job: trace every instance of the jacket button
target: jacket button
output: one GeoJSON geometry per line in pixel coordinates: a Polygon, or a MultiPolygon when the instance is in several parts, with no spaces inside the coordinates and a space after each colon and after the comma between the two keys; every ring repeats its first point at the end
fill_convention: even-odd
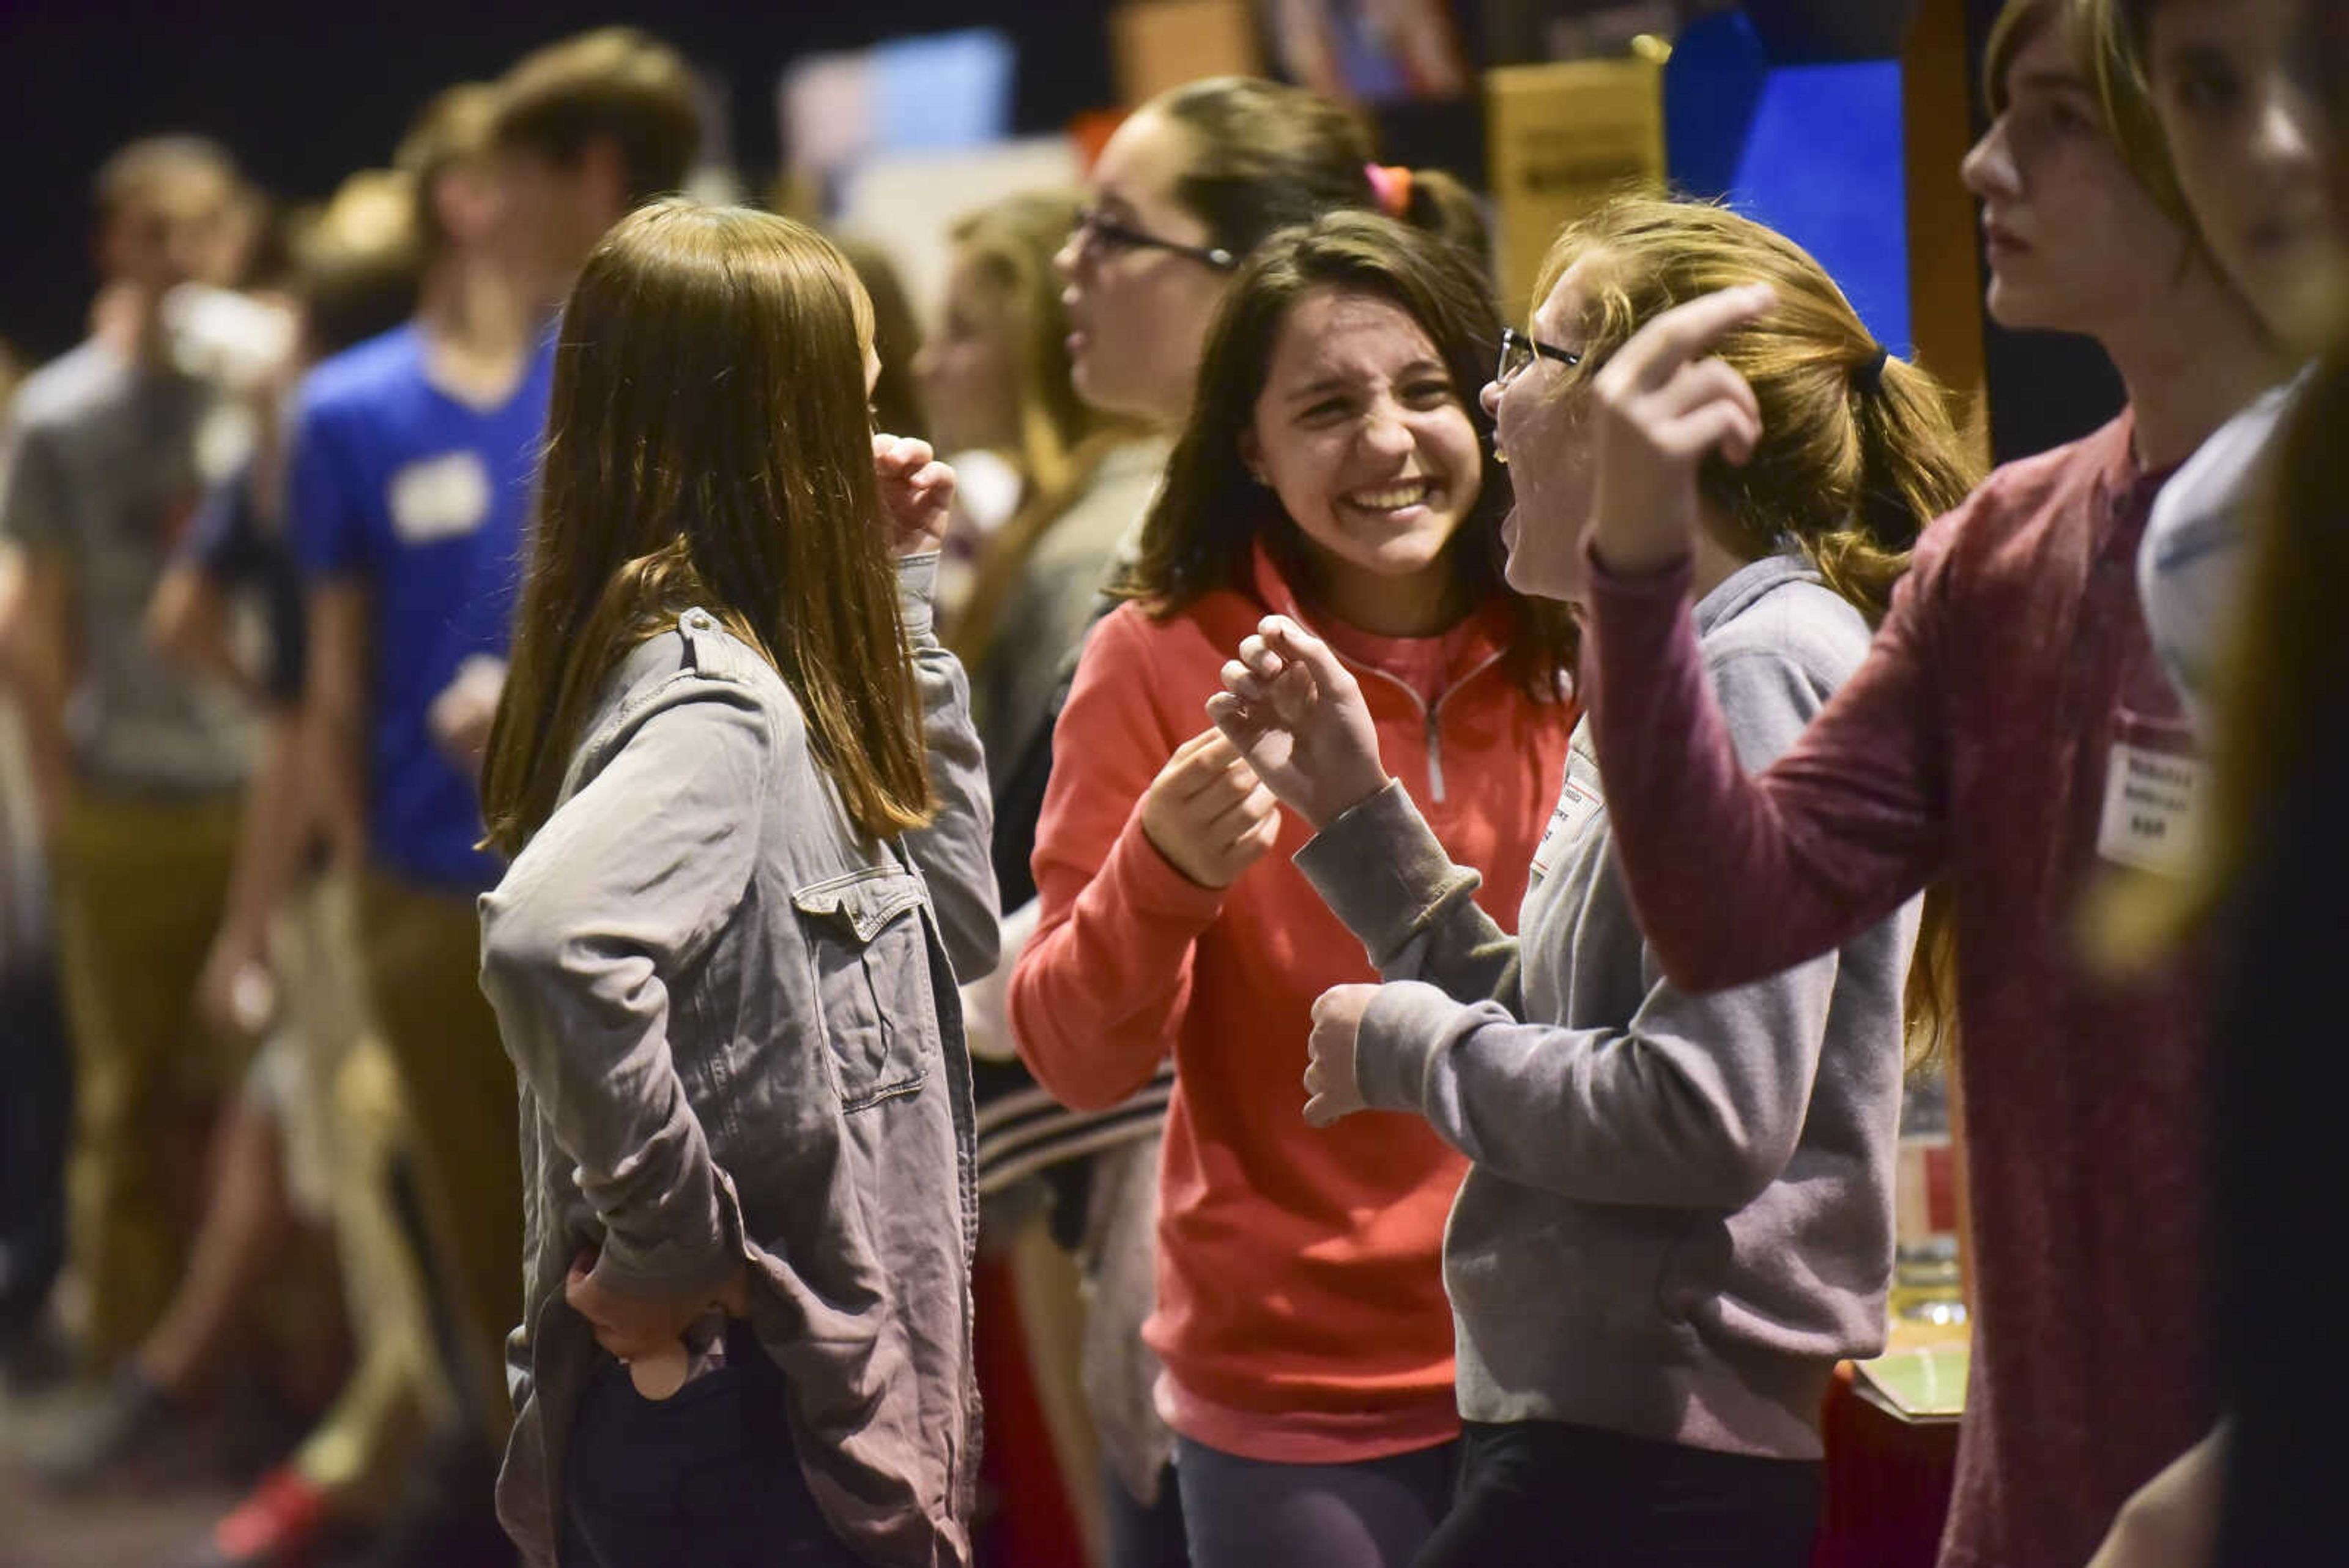
{"type": "Polygon", "coordinates": [[[714,618],[704,610],[693,609],[686,613],[682,618],[685,626],[697,632],[708,632],[715,629],[714,618]]]}

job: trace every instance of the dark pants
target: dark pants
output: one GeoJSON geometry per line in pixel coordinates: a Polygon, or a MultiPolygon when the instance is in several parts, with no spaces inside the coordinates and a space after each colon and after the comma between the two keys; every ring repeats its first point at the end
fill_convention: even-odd
{"type": "Polygon", "coordinates": [[[563,1568],[650,1568],[682,1563],[699,1568],[860,1568],[862,1560],[839,1542],[823,1520],[801,1474],[787,1422],[785,1380],[741,1324],[730,1334],[726,1365],[697,1377],[667,1401],[649,1401],[636,1393],[624,1366],[602,1357],[581,1398],[570,1435],[563,1482],[563,1568]]]}
{"type": "Polygon", "coordinates": [[[69,1052],[56,978],[46,962],[29,963],[0,978],[0,1350],[37,1319],[63,1262],[65,1251],[65,1175],[67,1137],[72,1116],[72,1086],[69,1052]]]}
{"type": "Polygon", "coordinates": [[[1451,1443],[1379,1459],[1330,1466],[1245,1459],[1178,1437],[1176,1468],[1191,1560],[1199,1568],[1404,1568],[1442,1517],[1454,1485],[1457,1445],[1451,1443]]]}
{"type": "Polygon", "coordinates": [[[1458,1496],[1453,1511],[1416,1560],[1415,1568],[1485,1568],[1496,1563],[1537,1568],[1803,1568],[1809,1563],[1820,1510],[1821,1467],[1817,1462],[1775,1459],[1707,1450],[1557,1421],[1468,1425],[1464,1429],[1458,1496]]]}
{"type": "Polygon", "coordinates": [[[1114,1469],[1104,1463],[1101,1473],[1109,1539],[1108,1568],[1189,1568],[1190,1562],[1176,1471],[1171,1463],[1162,1470],[1156,1501],[1146,1506],[1133,1496],[1114,1469]]]}

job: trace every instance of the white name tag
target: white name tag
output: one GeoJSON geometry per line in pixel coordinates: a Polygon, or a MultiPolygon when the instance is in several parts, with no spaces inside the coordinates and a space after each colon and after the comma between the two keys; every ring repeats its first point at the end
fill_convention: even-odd
{"type": "Polygon", "coordinates": [[[1574,779],[1570,772],[1564,781],[1560,796],[1533,857],[1529,882],[1536,886],[1548,874],[1560,854],[1579,837],[1584,827],[1597,817],[1604,805],[1601,795],[1574,779]]]}
{"type": "Polygon", "coordinates": [[[406,464],[394,474],[389,484],[388,505],[395,535],[405,544],[423,544],[462,536],[482,527],[491,508],[491,479],[480,457],[471,452],[458,452],[406,464]]]}
{"type": "Polygon", "coordinates": [[[2193,848],[2205,764],[2198,756],[2117,740],[2112,744],[2097,848],[2103,858],[2165,875],[2183,873],[2193,848]]]}

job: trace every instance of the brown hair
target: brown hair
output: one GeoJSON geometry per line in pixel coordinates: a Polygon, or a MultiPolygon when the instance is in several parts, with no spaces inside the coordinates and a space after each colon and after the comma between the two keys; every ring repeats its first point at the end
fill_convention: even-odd
{"type": "Polygon", "coordinates": [[[2151,7],[2142,0],[2007,0],[1993,24],[1985,50],[1982,88],[1993,118],[2008,106],[2007,78],[2016,56],[2051,25],[2070,29],[2077,64],[2096,98],[2106,130],[2136,180],[2167,217],[2199,242],[2199,231],[2178,180],[2154,107],[2145,59],[2143,26],[2151,7]]]}
{"type": "Polygon", "coordinates": [[[670,199],[638,210],[614,227],[587,260],[563,312],[529,568],[523,584],[511,675],[499,706],[482,779],[489,844],[511,856],[545,822],[599,683],[627,649],[667,629],[686,607],[703,606],[776,667],[802,709],[812,750],[861,833],[883,839],[926,823],[932,805],[918,703],[879,511],[864,397],[864,356],[872,331],[869,306],[844,257],[812,229],[771,214],[670,199]]]}
{"type": "Polygon", "coordinates": [[[319,213],[293,242],[292,291],[303,307],[305,354],[312,358],[326,358],[399,325],[415,311],[421,262],[414,226],[418,212],[411,179],[397,170],[364,170],[348,176],[319,213]]]}
{"type": "MultiPolygon", "coordinates": [[[[1343,108],[1306,89],[1253,78],[1222,77],[1204,79],[1168,90],[1144,106],[1193,132],[1195,153],[1174,190],[1177,200],[1209,226],[1212,244],[1243,257],[1275,232],[1338,210],[1382,211],[1381,197],[1371,172],[1375,147],[1363,121],[1343,108]]],[[[1412,171],[1402,211],[1387,214],[1471,249],[1490,265],[1490,234],[1475,198],[1456,179],[1440,170],[1412,171]]]]}
{"type": "Polygon", "coordinates": [[[1582,365],[1567,385],[1588,377],[1643,323],[1676,306],[1743,283],[1767,282],[1777,302],[1762,319],[1729,333],[1713,351],[1751,384],[1762,412],[1763,441],[1742,467],[1714,457],[1702,470],[1703,489],[1739,532],[1728,544],[1748,558],[1759,558],[1790,537],[1833,588],[1878,622],[1923,524],[1961,502],[1981,477],[1953,418],[1951,395],[1923,369],[1885,354],[1838,286],[1809,254],[1784,236],[1721,205],[1625,195],[1568,226],[1553,244],[1538,274],[1535,299],[1546,298],[1570,266],[1588,256],[1582,365]]]}
{"type": "Polygon", "coordinates": [[[873,345],[881,368],[869,400],[877,429],[893,435],[927,440],[928,427],[910,367],[922,344],[922,331],[895,267],[880,246],[860,240],[834,235],[833,242],[855,273],[872,305],[874,323],[873,345]]]}
{"type": "Polygon", "coordinates": [[[502,99],[492,133],[496,146],[531,148],[561,165],[574,164],[592,140],[607,138],[617,149],[626,186],[626,203],[631,206],[682,186],[700,145],[701,129],[695,78],[682,58],[668,47],[635,28],[610,26],[549,45],[519,61],[498,84],[502,99]]]}
{"type": "Polygon", "coordinates": [[[244,182],[233,156],[218,140],[190,133],[166,133],[135,140],[114,151],[101,164],[92,182],[92,199],[101,223],[110,222],[125,203],[155,184],[193,176],[218,179],[232,200],[246,200],[244,182]]]}
{"type": "MultiPolygon", "coordinates": [[[[1392,303],[1425,330],[1442,357],[1457,396],[1470,408],[1496,356],[1500,323],[1481,271],[1469,253],[1435,236],[1376,214],[1341,211],[1273,237],[1238,272],[1207,336],[1189,420],[1170,456],[1163,485],[1145,519],[1139,559],[1118,592],[1149,600],[1155,616],[1174,614],[1210,592],[1248,584],[1253,549],[1259,537],[1287,572],[1309,591],[1313,577],[1297,530],[1273,493],[1252,481],[1240,453],[1284,324],[1299,301],[1321,289],[1369,296],[1392,303]]],[[[1483,488],[1447,551],[1456,587],[1468,605],[1501,597],[1515,606],[1520,627],[1511,655],[1513,670],[1536,695],[1553,695],[1576,648],[1573,623],[1564,605],[1518,596],[1505,583],[1500,524],[1510,504],[1506,472],[1486,441],[1480,441],[1483,488]]]]}
{"type": "Polygon", "coordinates": [[[1036,192],[1014,195],[961,219],[950,233],[955,255],[970,263],[978,275],[1002,304],[1005,329],[1011,338],[1019,443],[1014,458],[1026,488],[1020,506],[989,538],[949,644],[967,664],[978,663],[994,642],[1001,615],[1038,545],[1089,486],[1104,455],[1144,433],[1143,423],[1096,410],[1076,394],[1066,341],[1068,323],[1051,259],[1076,222],[1081,202],[1073,193],[1036,192]]]}
{"type": "MultiPolygon", "coordinates": [[[[1762,441],[1742,467],[1709,456],[1701,472],[1701,486],[1737,532],[1726,544],[1749,559],[1769,555],[1789,538],[1832,588],[1877,624],[1923,526],[1963,499],[1982,476],[1953,414],[1951,395],[1925,371],[1884,351],[1825,269],[1792,241],[1718,204],[1624,195],[1566,228],[1543,260],[1534,298],[1545,300],[1572,265],[1591,258],[1583,301],[1583,358],[1560,391],[1588,377],[1644,323],[1677,306],[1738,284],[1770,283],[1776,301],[1764,316],[1725,335],[1713,351],[1752,386],[1761,415],[1762,441]]],[[[1930,889],[1906,1000],[1920,1066],[1936,1055],[1953,1022],[1951,919],[1945,886],[1930,889]]]]}
{"type": "Polygon", "coordinates": [[[486,83],[460,83],[441,90],[417,114],[395,151],[392,164],[413,181],[414,229],[419,249],[429,258],[445,250],[449,237],[440,220],[436,186],[449,173],[484,160],[490,151],[500,107],[498,89],[486,83]]]}

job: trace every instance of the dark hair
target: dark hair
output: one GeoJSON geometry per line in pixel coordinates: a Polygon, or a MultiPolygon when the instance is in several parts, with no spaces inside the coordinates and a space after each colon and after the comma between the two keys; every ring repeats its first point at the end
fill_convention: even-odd
{"type": "Polygon", "coordinates": [[[394,166],[412,180],[416,242],[425,257],[437,256],[449,241],[441,218],[437,186],[447,174],[483,158],[489,152],[501,103],[497,88],[486,83],[459,83],[439,92],[414,119],[394,153],[394,166]]]}
{"type": "Polygon", "coordinates": [[[154,183],[191,176],[218,178],[233,196],[242,193],[244,182],[234,158],[224,146],[211,138],[188,133],[169,133],[142,138],[126,144],[105,159],[92,182],[92,201],[101,222],[110,221],[128,200],[154,183]]]}
{"type": "MultiPolygon", "coordinates": [[[[1208,225],[1214,244],[1244,256],[1276,232],[1339,210],[1385,211],[1371,171],[1376,152],[1369,130],[1354,113],[1306,89],[1253,78],[1220,77],[1193,82],[1163,94],[1146,106],[1192,132],[1197,151],[1173,192],[1178,201],[1208,225]]],[[[1386,214],[1467,247],[1490,265],[1490,236],[1481,209],[1468,190],[1448,173],[1429,170],[1411,171],[1402,209],[1386,214]]]]}
{"type": "MultiPolygon", "coordinates": [[[[1117,591],[1150,602],[1154,615],[1171,615],[1216,590],[1246,586],[1258,536],[1288,573],[1309,590],[1313,578],[1297,531],[1273,493],[1253,482],[1241,457],[1241,435],[1249,428],[1284,323],[1299,302],[1319,289],[1366,295],[1392,303],[1417,322],[1438,348],[1457,395],[1469,410],[1496,356],[1500,323],[1482,273],[1471,253],[1437,236],[1377,214],[1345,211],[1276,235],[1258,249],[1235,278],[1207,337],[1190,417],[1170,457],[1162,487],[1144,521],[1139,560],[1117,591]]],[[[1506,471],[1481,441],[1482,489],[1447,553],[1464,600],[1474,605],[1501,595],[1514,603],[1521,628],[1512,652],[1514,672],[1537,695],[1553,695],[1575,649],[1574,626],[1564,606],[1518,596],[1506,586],[1499,527],[1510,504],[1506,471]]]]}
{"type": "Polygon", "coordinates": [[[635,28],[609,26],[553,44],[526,56],[498,84],[502,98],[492,133],[496,146],[532,148],[561,164],[574,164],[593,140],[607,138],[618,151],[626,184],[625,201],[629,207],[682,186],[700,145],[701,125],[694,77],[681,57],[666,45],[635,28]]]}
{"type": "Polygon", "coordinates": [[[701,604],[774,665],[798,701],[812,750],[857,830],[879,840],[927,822],[932,800],[913,671],[880,518],[863,378],[871,308],[844,257],[812,228],[771,214],[674,200],[649,204],[620,221],[591,253],[564,308],[533,535],[510,676],[500,703],[482,777],[489,844],[514,854],[550,815],[574,746],[605,676],[628,649],[667,628],[683,608],[701,604]]]}
{"type": "Polygon", "coordinates": [[[291,290],[302,306],[306,354],[316,359],[331,356],[396,327],[413,314],[417,303],[421,260],[416,239],[413,182],[404,173],[388,169],[354,172],[292,244],[291,290]]]}
{"type": "Polygon", "coordinates": [[[929,428],[911,368],[922,346],[922,329],[910,303],[896,268],[881,247],[863,241],[835,236],[833,242],[853,268],[872,303],[874,321],[874,348],[881,367],[870,400],[878,430],[894,435],[927,440],[929,428]]]}

